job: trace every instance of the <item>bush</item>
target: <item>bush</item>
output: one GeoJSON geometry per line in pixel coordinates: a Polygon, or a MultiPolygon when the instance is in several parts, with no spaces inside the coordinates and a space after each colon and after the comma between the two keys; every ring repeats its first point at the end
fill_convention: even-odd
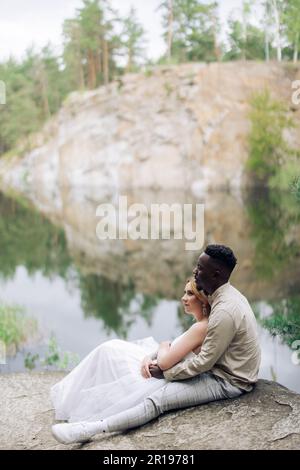
{"type": "Polygon", "coordinates": [[[294,127],[293,120],[288,117],[286,108],[284,104],[271,98],[270,93],[267,89],[254,95],[251,100],[251,109],[249,115],[252,126],[249,138],[249,156],[247,164],[248,169],[253,172],[254,177],[260,182],[265,184],[269,182],[270,177],[275,176],[283,162],[287,160],[287,156],[295,156],[296,152],[287,145],[283,134],[285,130],[294,127]]]}
{"type": "Polygon", "coordinates": [[[297,177],[292,184],[292,191],[295,195],[298,201],[300,202],[300,177],[297,177]]]}
{"type": "Polygon", "coordinates": [[[18,306],[13,306],[2,304],[0,304],[0,340],[5,344],[8,349],[13,348],[18,349],[31,336],[37,331],[37,323],[35,319],[27,317],[24,312],[22,308],[18,306]]]}
{"type": "Polygon", "coordinates": [[[48,369],[48,368],[56,370],[63,370],[70,369],[74,366],[78,364],[79,360],[79,356],[75,353],[73,353],[66,351],[63,352],[59,346],[55,337],[53,333],[52,333],[48,342],[48,348],[44,357],[42,357],[38,354],[27,353],[27,354],[24,360],[24,364],[27,369],[32,370],[39,364],[44,368],[48,369]]]}

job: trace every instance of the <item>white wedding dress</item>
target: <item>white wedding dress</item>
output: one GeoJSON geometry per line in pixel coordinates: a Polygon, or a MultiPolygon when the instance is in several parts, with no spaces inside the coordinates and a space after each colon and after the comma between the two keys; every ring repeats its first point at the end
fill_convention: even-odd
{"type": "MultiPolygon", "coordinates": [[[[72,422],[83,421],[96,421],[113,415],[141,403],[150,394],[163,387],[166,383],[166,379],[143,378],[140,371],[142,359],[148,354],[153,353],[160,345],[151,337],[132,342],[115,339],[105,342],[97,347],[84,359],[65,377],[51,388],[50,396],[55,410],[55,419],[72,422]]],[[[190,352],[185,358],[192,356],[194,352],[190,352]]],[[[182,335],[172,341],[176,342],[182,335]]]]}

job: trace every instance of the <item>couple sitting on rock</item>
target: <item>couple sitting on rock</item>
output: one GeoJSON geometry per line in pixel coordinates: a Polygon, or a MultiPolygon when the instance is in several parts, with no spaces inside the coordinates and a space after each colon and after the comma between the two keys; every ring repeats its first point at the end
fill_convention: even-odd
{"type": "Polygon", "coordinates": [[[105,342],[95,349],[61,381],[52,387],[51,395],[57,419],[69,422],[56,424],[52,427],[53,436],[61,443],[68,444],[87,441],[96,434],[122,431],[143,425],[166,411],[203,404],[216,400],[239,397],[243,393],[250,392],[257,380],[260,361],[260,350],[255,316],[246,298],[230,284],[229,279],[237,261],[231,249],[222,245],[209,245],[200,256],[194,273],[194,277],[187,281],[182,299],[185,313],[194,316],[195,322],[187,331],[171,342],[165,341],[159,344],[151,337],[134,342],[129,342],[116,339],[105,342]]]}

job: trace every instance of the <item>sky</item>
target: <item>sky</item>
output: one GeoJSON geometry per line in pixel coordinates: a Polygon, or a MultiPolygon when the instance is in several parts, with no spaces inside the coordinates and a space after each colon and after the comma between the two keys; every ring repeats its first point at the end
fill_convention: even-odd
{"type": "MultiPolygon", "coordinates": [[[[5,60],[11,55],[20,59],[28,47],[34,44],[39,48],[50,42],[54,45],[59,53],[62,41],[61,32],[64,19],[74,16],[75,10],[82,5],[82,0],[0,0],[0,60],[5,60]]],[[[148,57],[155,59],[164,53],[165,48],[162,36],[161,17],[157,7],[161,0],[111,0],[112,5],[118,10],[121,15],[127,14],[132,5],[136,8],[138,18],[143,25],[147,33],[147,40],[148,57]]],[[[228,16],[232,10],[238,11],[242,4],[242,0],[219,0],[221,22],[225,23],[228,16]]]]}

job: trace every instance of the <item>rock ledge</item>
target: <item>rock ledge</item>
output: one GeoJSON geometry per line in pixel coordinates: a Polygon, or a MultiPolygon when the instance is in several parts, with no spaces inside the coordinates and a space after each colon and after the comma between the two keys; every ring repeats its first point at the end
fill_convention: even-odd
{"type": "MultiPolygon", "coordinates": [[[[157,420],[138,429],[125,433],[99,437],[87,444],[66,447],[73,449],[124,450],[157,450],[240,449],[300,449],[300,395],[289,390],[275,382],[260,379],[254,391],[237,399],[216,402],[201,406],[168,413],[157,420]]],[[[51,372],[5,374],[0,377],[0,385],[2,396],[0,427],[0,449],[67,449],[62,445],[58,444],[51,435],[50,427],[53,422],[53,412],[49,397],[49,388],[65,374],[51,372]]]]}

